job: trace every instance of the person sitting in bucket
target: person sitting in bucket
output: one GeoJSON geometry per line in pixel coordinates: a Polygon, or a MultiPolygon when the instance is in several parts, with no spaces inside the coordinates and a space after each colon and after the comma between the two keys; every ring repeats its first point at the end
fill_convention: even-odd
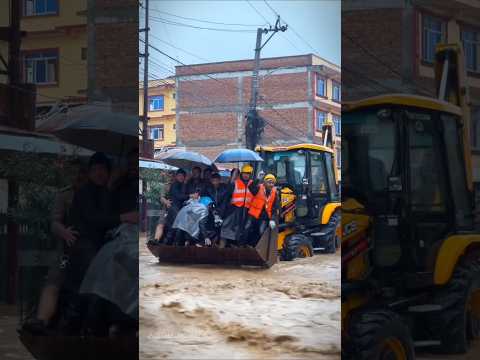
{"type": "Polygon", "coordinates": [[[193,194],[192,198],[179,212],[172,226],[172,229],[175,233],[175,244],[181,246],[194,246],[201,247],[204,245],[211,246],[216,236],[215,207],[214,203],[211,198],[206,196],[201,197],[198,192],[193,194]]]}
{"type": "Polygon", "coordinates": [[[272,174],[268,174],[263,178],[263,182],[258,185],[256,189],[252,189],[252,193],[255,195],[250,205],[248,213],[248,218],[246,226],[246,231],[249,235],[247,245],[256,246],[259,239],[269,226],[273,230],[278,225],[279,211],[281,206],[279,192],[275,186],[276,182],[276,177],[272,174]]]}

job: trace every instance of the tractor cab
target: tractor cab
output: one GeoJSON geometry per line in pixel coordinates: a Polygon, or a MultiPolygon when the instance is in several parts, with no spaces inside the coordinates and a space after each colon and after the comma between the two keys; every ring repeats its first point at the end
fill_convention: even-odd
{"type": "Polygon", "coordinates": [[[344,198],[354,198],[364,206],[372,221],[374,241],[373,262],[377,270],[394,281],[388,272],[432,274],[437,251],[447,235],[455,231],[467,231],[473,228],[472,197],[467,185],[460,109],[446,102],[417,96],[389,95],[369,99],[356,103],[354,107],[346,107],[343,118],[344,126],[342,154],[343,162],[344,198]]]}
{"type": "Polygon", "coordinates": [[[257,149],[264,161],[257,168],[257,172],[272,173],[277,176],[277,184],[282,194],[282,203],[290,203],[293,195],[295,200],[295,218],[297,222],[319,222],[323,210],[327,204],[339,201],[338,187],[336,182],[335,163],[332,149],[323,146],[312,144],[303,144],[287,147],[262,147],[257,149]]]}

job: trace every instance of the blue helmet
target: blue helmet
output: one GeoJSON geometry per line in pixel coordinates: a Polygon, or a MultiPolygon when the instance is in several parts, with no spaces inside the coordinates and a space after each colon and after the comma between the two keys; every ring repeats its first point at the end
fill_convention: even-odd
{"type": "Polygon", "coordinates": [[[208,207],[213,201],[210,197],[206,196],[202,196],[199,201],[203,205],[208,207]]]}

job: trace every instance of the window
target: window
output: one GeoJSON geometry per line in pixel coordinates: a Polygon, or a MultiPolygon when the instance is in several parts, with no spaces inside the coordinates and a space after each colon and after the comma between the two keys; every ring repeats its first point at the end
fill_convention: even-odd
{"type": "Polygon", "coordinates": [[[162,125],[158,125],[160,126],[152,127],[150,130],[150,138],[153,140],[164,140],[164,126],[162,125]]]}
{"type": "Polygon", "coordinates": [[[173,93],[172,96],[173,99],[177,98],[176,97],[176,93],[173,93]]]}
{"type": "Polygon", "coordinates": [[[156,96],[150,97],[150,100],[149,111],[163,111],[164,109],[164,96],[162,95],[160,96],[156,96]]]}
{"type": "Polygon", "coordinates": [[[326,112],[321,111],[317,111],[316,128],[317,131],[322,131],[324,125],[326,120],[326,116],[327,116],[326,112]]]}
{"type": "Polygon", "coordinates": [[[341,168],[341,149],[340,147],[336,147],[336,151],[335,155],[336,159],[336,164],[337,168],[341,168]]]}
{"type": "Polygon", "coordinates": [[[87,60],[87,48],[81,48],[81,60],[87,60]]]}
{"type": "Polygon", "coordinates": [[[58,50],[45,50],[47,51],[31,52],[24,55],[24,78],[27,83],[44,84],[53,84],[57,83],[58,65],[58,50]]]}
{"type": "Polygon", "coordinates": [[[341,117],[337,115],[332,115],[333,121],[335,128],[335,134],[338,136],[342,135],[341,134],[341,117]]]}
{"type": "Polygon", "coordinates": [[[422,59],[427,62],[433,63],[435,56],[435,52],[437,44],[445,40],[446,36],[446,26],[445,22],[438,18],[427,15],[422,16],[423,22],[422,29],[423,27],[422,40],[422,59]]]}
{"type": "Polygon", "coordinates": [[[58,14],[59,7],[58,0],[24,0],[23,4],[24,6],[24,12],[23,12],[25,16],[36,16],[47,15],[58,14]]]}
{"type": "Polygon", "coordinates": [[[341,85],[335,82],[333,84],[333,92],[332,97],[333,101],[340,102],[341,100],[341,85]]]}
{"type": "Polygon", "coordinates": [[[327,194],[327,177],[325,171],[324,162],[323,157],[324,159],[324,154],[315,152],[311,152],[311,161],[312,183],[312,192],[315,194],[327,194]]]}
{"type": "Polygon", "coordinates": [[[325,97],[327,96],[326,85],[326,81],[324,78],[318,77],[317,80],[317,84],[316,95],[318,96],[325,97]]]}
{"type": "Polygon", "coordinates": [[[176,130],[176,124],[173,124],[173,130],[176,130]]]}
{"type": "Polygon", "coordinates": [[[464,30],[461,32],[461,36],[464,48],[466,65],[466,70],[474,72],[480,72],[480,62],[478,56],[479,49],[480,45],[480,37],[479,32],[468,30],[464,30]]]}

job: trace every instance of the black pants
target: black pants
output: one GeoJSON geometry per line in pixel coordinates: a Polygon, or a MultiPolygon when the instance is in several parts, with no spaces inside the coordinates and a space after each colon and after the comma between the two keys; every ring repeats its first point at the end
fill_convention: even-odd
{"type": "Polygon", "coordinates": [[[261,237],[265,232],[268,228],[269,224],[269,220],[261,219],[257,219],[249,215],[247,220],[245,228],[246,238],[246,245],[256,246],[261,237]]]}

